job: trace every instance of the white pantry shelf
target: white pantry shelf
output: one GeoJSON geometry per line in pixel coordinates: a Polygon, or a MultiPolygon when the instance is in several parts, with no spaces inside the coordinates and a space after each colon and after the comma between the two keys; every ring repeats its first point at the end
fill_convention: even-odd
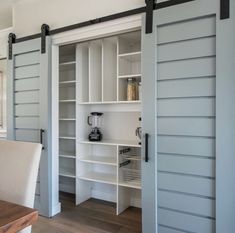
{"type": "Polygon", "coordinates": [[[74,99],[71,99],[67,100],[59,100],[60,103],[73,103],[74,102],[75,104],[76,100],[74,99]]]}
{"type": "Polygon", "coordinates": [[[69,65],[76,64],[76,61],[68,61],[70,62],[65,62],[58,64],[61,66],[65,66],[69,65]]]}
{"type": "Polygon", "coordinates": [[[78,176],[79,179],[91,181],[103,183],[108,184],[116,185],[117,183],[117,179],[116,175],[112,174],[103,173],[95,172],[89,172],[87,173],[86,173],[82,175],[78,176]]]}
{"type": "Polygon", "coordinates": [[[138,141],[124,140],[103,140],[99,142],[94,142],[86,140],[80,140],[79,143],[85,144],[102,145],[119,146],[123,146],[138,147],[142,147],[140,146],[138,141]]]}
{"type": "Polygon", "coordinates": [[[141,161],[141,156],[137,155],[122,155],[125,159],[135,161],[141,161]]]}
{"type": "Polygon", "coordinates": [[[67,86],[71,85],[69,86],[76,84],[76,80],[72,80],[68,81],[63,81],[59,82],[59,85],[62,86],[67,86]]]}
{"type": "Polygon", "coordinates": [[[131,74],[129,75],[119,75],[118,78],[121,79],[134,78],[141,78],[142,74],[131,74]]]}
{"type": "Polygon", "coordinates": [[[65,171],[64,169],[60,169],[59,174],[61,176],[71,178],[76,178],[76,177],[75,173],[73,173],[70,171],[65,171]]]}
{"type": "Polygon", "coordinates": [[[141,104],[141,101],[140,100],[137,100],[133,101],[107,101],[91,102],[80,102],[77,104],[82,105],[97,105],[112,104],[117,104],[115,105],[122,104],[141,104]]]}
{"type": "Polygon", "coordinates": [[[74,118],[60,118],[59,121],[76,121],[76,119],[74,118]]]}
{"type": "Polygon", "coordinates": [[[120,57],[127,57],[134,56],[139,55],[137,56],[141,55],[141,51],[135,51],[137,52],[124,53],[117,55],[120,57]]]}
{"type": "Polygon", "coordinates": [[[72,140],[76,140],[76,137],[70,136],[59,136],[59,139],[63,139],[72,140]]]}
{"type": "Polygon", "coordinates": [[[71,151],[64,151],[60,150],[59,153],[60,156],[68,156],[75,157],[75,152],[71,151]]]}
{"type": "Polygon", "coordinates": [[[101,164],[106,165],[117,166],[117,162],[116,158],[110,157],[93,156],[92,156],[83,156],[79,158],[79,161],[88,163],[101,164]]]}
{"type": "Polygon", "coordinates": [[[76,156],[66,155],[59,155],[59,157],[64,158],[72,159],[76,159],[76,156]]]}
{"type": "Polygon", "coordinates": [[[124,187],[132,188],[136,189],[140,189],[141,191],[142,188],[140,182],[136,182],[130,183],[132,182],[128,183],[124,182],[119,182],[119,184],[117,185],[124,187]]]}

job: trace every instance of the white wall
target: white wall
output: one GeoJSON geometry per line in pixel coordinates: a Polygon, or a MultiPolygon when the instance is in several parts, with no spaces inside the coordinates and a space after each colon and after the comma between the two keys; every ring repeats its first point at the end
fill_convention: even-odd
{"type": "Polygon", "coordinates": [[[14,33],[16,33],[17,37],[20,37],[40,32],[40,28],[43,23],[47,23],[52,29],[73,24],[87,20],[128,10],[144,6],[145,4],[145,0],[20,0],[14,4],[13,9],[14,33]]]}
{"type": "Polygon", "coordinates": [[[7,64],[7,60],[0,60],[0,71],[2,74],[3,82],[1,84],[0,90],[3,91],[2,99],[0,99],[1,103],[0,104],[1,106],[0,117],[3,122],[2,126],[0,126],[0,139],[3,139],[1,138],[6,137],[6,82],[7,64]]]}
{"type": "Polygon", "coordinates": [[[8,28],[10,29],[5,29],[0,31],[0,58],[4,58],[7,57],[7,49],[8,35],[12,30],[12,28],[8,28]]]}
{"type": "Polygon", "coordinates": [[[5,0],[0,0],[0,30],[11,27],[12,25],[12,10],[11,3],[12,5],[12,0],[9,0],[5,1],[7,0],[3,1],[5,0]]]}

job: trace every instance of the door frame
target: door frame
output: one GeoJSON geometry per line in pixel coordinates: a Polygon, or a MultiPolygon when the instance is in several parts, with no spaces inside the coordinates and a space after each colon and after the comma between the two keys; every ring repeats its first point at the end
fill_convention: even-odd
{"type": "Polygon", "coordinates": [[[76,29],[51,36],[52,46],[52,63],[51,72],[52,70],[51,79],[51,96],[53,97],[51,100],[52,111],[52,116],[51,116],[53,120],[51,125],[53,134],[52,135],[52,143],[51,147],[52,153],[52,201],[52,207],[56,206],[52,210],[52,217],[60,212],[61,212],[61,205],[59,201],[59,167],[58,144],[59,146],[58,135],[59,130],[58,121],[58,111],[59,113],[58,104],[58,88],[53,88],[59,86],[58,80],[59,72],[59,46],[68,44],[77,43],[84,41],[91,40],[98,38],[111,36],[119,34],[137,30],[141,30],[142,18],[142,14],[138,14],[140,15],[136,15],[118,19],[94,25],[76,29]]]}
{"type": "MultiPolygon", "coordinates": [[[[234,76],[235,70],[235,49],[233,50],[235,38],[235,1],[230,1],[230,19],[220,20],[220,0],[197,0],[194,1],[154,11],[153,18],[154,23],[158,18],[158,24],[165,24],[190,18],[197,18],[206,15],[216,15],[216,191],[216,232],[230,232],[235,229],[235,223],[234,219],[235,213],[235,187],[234,183],[235,177],[234,167],[235,161],[235,148],[234,144],[235,132],[235,126],[234,122],[235,116],[235,110],[233,101],[235,98],[235,80],[234,76]],[[184,13],[180,16],[175,13],[177,10],[184,13]]],[[[153,79],[149,78],[148,92],[152,90],[155,97],[157,93],[155,78],[154,76],[157,68],[155,63],[156,51],[153,47],[153,40],[156,45],[155,37],[156,35],[156,28],[154,25],[152,34],[143,34],[144,39],[148,42],[143,46],[143,56],[148,55],[146,60],[142,59],[143,67],[143,76],[151,76],[153,79]]],[[[149,102],[144,100],[143,104],[148,102],[147,112],[149,117],[149,108],[152,108],[152,114],[156,114],[157,109],[154,101],[150,98],[149,102]]],[[[148,227],[142,232],[157,232],[157,208],[156,207],[155,218],[155,226],[148,227]]],[[[154,155],[156,156],[157,143],[154,143],[149,150],[155,149],[154,155]]],[[[151,218],[152,220],[149,224],[153,223],[153,217],[151,216],[144,221],[149,222],[151,218]]],[[[151,124],[156,126],[157,120],[153,121],[151,117],[151,124]]],[[[155,204],[157,207],[157,191],[155,195],[155,204]]],[[[155,174],[155,184],[157,188],[157,174],[155,174]]],[[[145,85],[142,81],[142,90],[144,93],[145,85]]],[[[145,16],[143,16],[143,28],[145,25],[145,16]]],[[[154,165],[157,167],[157,158],[154,165]]],[[[156,142],[156,135],[152,134],[155,138],[156,142]]],[[[153,129],[149,129],[151,133],[153,129]]]]}

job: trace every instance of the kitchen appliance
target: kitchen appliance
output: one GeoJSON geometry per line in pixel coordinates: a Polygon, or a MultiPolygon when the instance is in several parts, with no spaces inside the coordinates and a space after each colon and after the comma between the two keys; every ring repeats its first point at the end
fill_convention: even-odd
{"type": "Polygon", "coordinates": [[[103,114],[104,113],[96,112],[92,112],[90,116],[87,117],[87,121],[88,125],[90,125],[92,128],[91,132],[88,136],[89,141],[101,141],[102,139],[102,134],[100,130],[101,124],[101,117],[103,114]]]}

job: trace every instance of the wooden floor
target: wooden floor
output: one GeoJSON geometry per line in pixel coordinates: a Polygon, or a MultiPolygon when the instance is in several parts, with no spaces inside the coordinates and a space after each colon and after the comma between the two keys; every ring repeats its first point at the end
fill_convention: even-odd
{"type": "Polygon", "coordinates": [[[112,203],[102,201],[94,199],[91,199],[76,207],[73,202],[74,200],[72,196],[63,193],[61,196],[62,212],[56,216],[51,219],[40,217],[39,216],[39,220],[33,227],[32,233],[141,233],[141,210],[137,208],[131,207],[129,208],[119,216],[116,216],[115,211],[115,205],[112,203]]]}

